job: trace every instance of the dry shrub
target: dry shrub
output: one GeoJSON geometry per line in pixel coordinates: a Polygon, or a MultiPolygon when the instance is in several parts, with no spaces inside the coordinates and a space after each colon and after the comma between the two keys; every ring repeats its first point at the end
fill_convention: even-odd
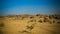
{"type": "Polygon", "coordinates": [[[57,24],[60,24],[60,22],[57,22],[57,24]]]}
{"type": "Polygon", "coordinates": [[[44,21],[40,20],[38,22],[42,23],[44,21]]]}
{"type": "Polygon", "coordinates": [[[4,27],[4,23],[2,21],[0,24],[0,27],[4,27]]]}
{"type": "Polygon", "coordinates": [[[53,20],[53,23],[55,23],[55,20],[53,20]]]}

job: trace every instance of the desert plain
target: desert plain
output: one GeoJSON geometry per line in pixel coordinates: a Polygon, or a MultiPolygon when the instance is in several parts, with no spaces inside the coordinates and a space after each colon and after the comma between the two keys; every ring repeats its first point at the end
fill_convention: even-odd
{"type": "Polygon", "coordinates": [[[60,34],[60,15],[58,14],[59,15],[53,14],[55,15],[50,15],[46,14],[48,15],[38,14],[34,15],[26,14],[22,14],[20,15],[10,15],[4,16],[0,16],[0,34],[60,34]]]}

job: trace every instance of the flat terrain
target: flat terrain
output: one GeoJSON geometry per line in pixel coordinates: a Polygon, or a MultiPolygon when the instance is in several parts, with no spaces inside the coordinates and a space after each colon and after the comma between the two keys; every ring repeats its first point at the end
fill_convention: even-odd
{"type": "Polygon", "coordinates": [[[60,34],[60,15],[43,15],[39,14],[35,15],[31,15],[25,14],[27,15],[12,15],[4,16],[0,16],[0,34],[60,34]]]}

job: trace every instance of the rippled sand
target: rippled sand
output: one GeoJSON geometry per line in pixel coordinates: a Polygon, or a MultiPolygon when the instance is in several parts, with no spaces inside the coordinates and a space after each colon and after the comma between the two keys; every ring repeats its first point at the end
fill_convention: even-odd
{"type": "Polygon", "coordinates": [[[9,16],[3,16],[4,17],[0,16],[0,34],[60,34],[60,16],[59,15],[9,15],[9,16]],[[1,24],[3,24],[1,25],[1,24]],[[29,26],[27,27],[27,26],[29,26]],[[32,26],[30,27],[30,26],[32,26]],[[28,28],[29,27],[29,28],[28,28]]]}

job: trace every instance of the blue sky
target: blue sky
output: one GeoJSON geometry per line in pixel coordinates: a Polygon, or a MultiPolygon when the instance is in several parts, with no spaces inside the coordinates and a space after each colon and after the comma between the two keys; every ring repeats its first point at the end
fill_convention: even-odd
{"type": "Polygon", "coordinates": [[[59,6],[59,4],[60,2],[53,0],[1,0],[1,2],[0,2],[2,9],[1,7],[0,15],[4,15],[15,14],[39,14],[37,13],[44,14],[55,14],[60,13],[60,12],[57,11],[57,10],[59,6]]]}

